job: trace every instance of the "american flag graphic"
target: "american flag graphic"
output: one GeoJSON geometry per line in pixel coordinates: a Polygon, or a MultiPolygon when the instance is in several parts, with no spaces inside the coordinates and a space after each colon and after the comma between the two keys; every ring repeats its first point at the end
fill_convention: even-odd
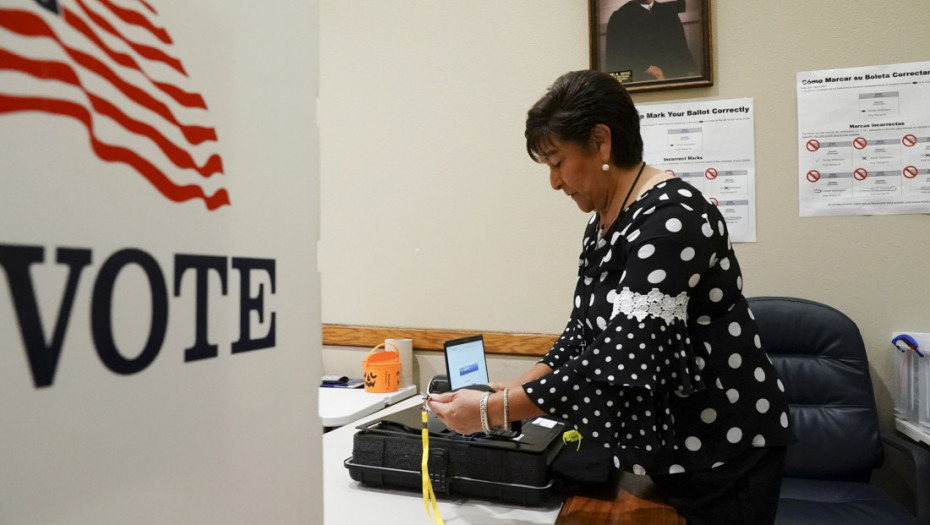
{"type": "Polygon", "coordinates": [[[0,118],[23,112],[40,112],[78,121],[86,128],[92,152],[102,161],[125,164],[128,173],[140,174],[163,196],[177,203],[199,198],[210,211],[230,204],[228,192],[223,186],[223,163],[218,151],[217,133],[211,125],[205,99],[194,89],[182,63],[174,53],[170,36],[158,22],[156,10],[145,0],[0,0],[0,118]]]}

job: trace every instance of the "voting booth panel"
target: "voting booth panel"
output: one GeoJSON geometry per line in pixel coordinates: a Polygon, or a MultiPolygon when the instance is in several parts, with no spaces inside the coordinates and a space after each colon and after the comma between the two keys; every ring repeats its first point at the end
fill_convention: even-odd
{"type": "Polygon", "coordinates": [[[313,495],[321,493],[320,423],[316,415],[320,356],[319,278],[316,270],[319,194],[319,168],[316,118],[318,2],[285,2],[138,0],[8,0],[0,9],[0,240],[0,524],[165,523],[319,523],[322,515],[313,495]]]}

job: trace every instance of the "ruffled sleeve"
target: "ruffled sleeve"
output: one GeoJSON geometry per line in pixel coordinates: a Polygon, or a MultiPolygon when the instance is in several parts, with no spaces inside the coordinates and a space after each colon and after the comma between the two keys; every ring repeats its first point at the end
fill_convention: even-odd
{"type": "Polygon", "coordinates": [[[554,369],[567,362],[573,357],[578,355],[584,350],[585,346],[583,331],[583,327],[580,320],[572,316],[563,332],[543,358],[538,361],[554,369]]]}
{"type": "MultiPolygon", "coordinates": [[[[585,277],[584,272],[586,260],[583,256],[579,259],[579,266],[578,277],[573,297],[571,314],[564,330],[547,353],[539,362],[547,365],[554,370],[572,358],[580,354],[587,345],[585,341],[585,326],[583,318],[585,310],[582,297],[585,292],[586,284],[589,280],[585,277]]],[[[597,236],[597,215],[588,222],[583,242],[583,246],[591,242],[592,236],[597,236]]]]}
{"type": "Polygon", "coordinates": [[[662,198],[663,192],[688,190],[667,188],[661,185],[651,190],[654,194],[647,205],[633,206],[604,240],[587,244],[582,258],[583,276],[588,282],[577,296],[584,297],[577,316],[589,328],[585,334],[583,348],[566,359],[553,360],[553,373],[524,385],[528,395],[543,411],[572,423],[586,437],[604,446],[633,447],[648,450],[677,447],[668,396],[686,397],[705,388],[700,374],[701,362],[696,356],[687,329],[689,297],[706,271],[717,262],[717,253],[723,253],[727,245],[726,236],[702,213],[681,199],[662,198]]]}

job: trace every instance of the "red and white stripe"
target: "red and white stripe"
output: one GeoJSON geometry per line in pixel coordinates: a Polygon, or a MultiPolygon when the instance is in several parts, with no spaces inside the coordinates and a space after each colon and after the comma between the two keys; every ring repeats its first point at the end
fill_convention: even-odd
{"type": "Polygon", "coordinates": [[[93,151],[102,161],[123,163],[129,172],[142,175],[164,196],[177,203],[200,198],[210,211],[229,204],[217,139],[206,103],[194,87],[175,51],[169,33],[158,24],[156,11],[145,0],[59,0],[60,12],[57,16],[31,0],[4,0],[0,5],[0,118],[9,113],[44,112],[82,123],[93,151]]]}

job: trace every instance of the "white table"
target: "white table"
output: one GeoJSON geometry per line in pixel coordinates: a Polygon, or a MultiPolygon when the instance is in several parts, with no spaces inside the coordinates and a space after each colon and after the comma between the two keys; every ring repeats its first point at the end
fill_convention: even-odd
{"type": "Polygon", "coordinates": [[[348,424],[416,394],[416,385],[409,385],[390,393],[370,393],[365,391],[363,387],[357,388],[341,388],[319,387],[319,414],[324,427],[338,427],[348,424]]]}
{"type": "MultiPolygon", "coordinates": [[[[342,462],[352,455],[353,436],[359,424],[379,418],[396,411],[419,405],[421,401],[418,396],[398,403],[360,420],[355,424],[343,426],[323,435],[324,491],[324,525],[341,525],[353,523],[376,523],[380,525],[427,525],[431,522],[424,508],[422,493],[381,489],[364,486],[352,479],[342,462]]],[[[447,525],[528,525],[532,524],[551,525],[555,523],[561,508],[561,499],[554,499],[547,506],[535,508],[507,505],[472,499],[456,499],[442,498],[439,502],[440,515],[447,525]]]]}

